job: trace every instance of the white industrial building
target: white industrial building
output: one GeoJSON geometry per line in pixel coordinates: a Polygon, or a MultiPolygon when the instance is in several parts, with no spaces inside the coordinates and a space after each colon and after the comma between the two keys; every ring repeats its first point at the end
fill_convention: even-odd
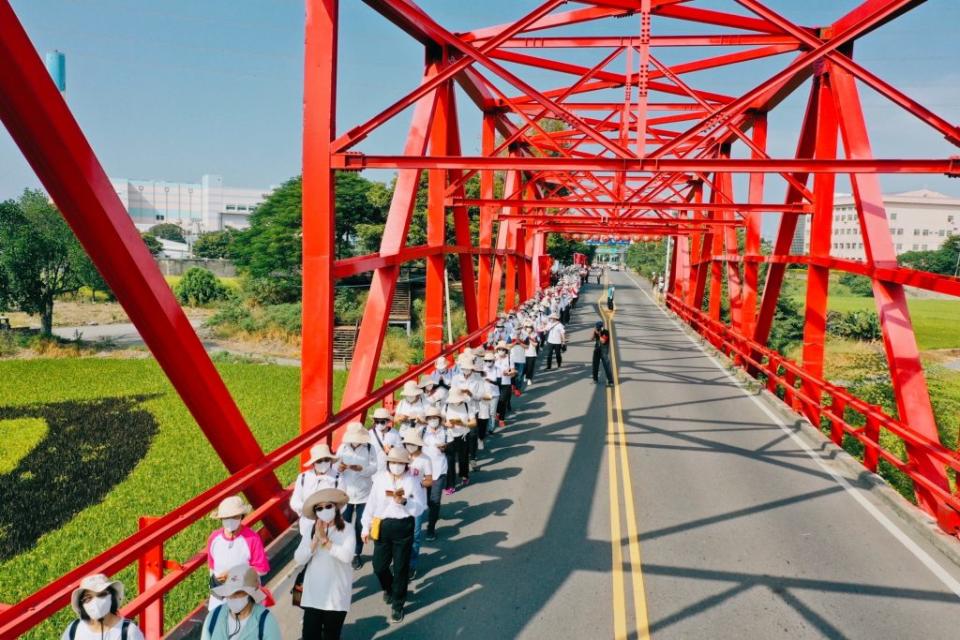
{"type": "MultiPolygon", "coordinates": [[[[960,235],[960,200],[934,191],[923,189],[883,196],[884,204],[895,250],[898,255],[910,251],[937,250],[949,235],[960,235]]],[[[832,231],[831,257],[864,261],[865,255],[862,232],[859,223],[853,196],[848,194],[837,194],[834,200],[834,215],[832,231]]],[[[808,254],[810,247],[809,216],[800,216],[791,249],[792,254],[808,254]]]]}
{"type": "Polygon", "coordinates": [[[148,180],[111,179],[114,189],[139,230],[144,231],[157,224],[166,222],[179,225],[187,235],[194,236],[202,233],[222,230],[227,227],[242,229],[249,227],[249,217],[270,194],[274,188],[264,189],[225,187],[221,175],[204,175],[199,183],[177,183],[148,180]]]}

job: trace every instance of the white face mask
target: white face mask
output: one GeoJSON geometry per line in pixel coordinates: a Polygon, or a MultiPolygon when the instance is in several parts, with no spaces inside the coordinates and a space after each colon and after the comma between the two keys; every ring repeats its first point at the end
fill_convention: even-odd
{"type": "Polygon", "coordinates": [[[406,465],[401,463],[389,463],[389,470],[393,475],[398,476],[404,473],[406,465]]]}
{"type": "Polygon", "coordinates": [[[430,427],[435,428],[439,426],[440,422],[441,421],[437,418],[432,418],[428,420],[428,424],[430,427]]]}
{"type": "Polygon", "coordinates": [[[409,453],[413,454],[415,453],[419,450],[419,446],[412,444],[406,444],[405,447],[409,453]]]}
{"type": "Polygon", "coordinates": [[[314,467],[316,472],[320,474],[325,474],[330,468],[332,464],[328,461],[319,462],[315,463],[314,467]]]}
{"type": "Polygon", "coordinates": [[[226,599],[226,602],[229,609],[235,615],[241,612],[247,605],[249,601],[249,596],[240,597],[231,597],[226,599]]]}
{"type": "Polygon", "coordinates": [[[109,593],[104,595],[98,596],[83,604],[84,610],[91,619],[100,621],[110,613],[112,602],[112,598],[109,593]]]}
{"type": "Polygon", "coordinates": [[[330,523],[335,519],[336,513],[336,509],[325,509],[318,512],[317,515],[318,520],[325,523],[330,523]]]}
{"type": "Polygon", "coordinates": [[[236,531],[240,526],[241,522],[241,518],[229,518],[222,521],[224,529],[230,532],[236,531]]]}

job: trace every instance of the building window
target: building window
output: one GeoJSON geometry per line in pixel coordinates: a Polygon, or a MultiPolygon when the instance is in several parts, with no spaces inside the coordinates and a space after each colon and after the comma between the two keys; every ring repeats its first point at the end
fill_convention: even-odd
{"type": "Polygon", "coordinates": [[[226,205],[225,209],[228,211],[235,211],[237,207],[235,206],[237,205],[226,205]]]}
{"type": "Polygon", "coordinates": [[[923,244],[922,246],[922,250],[926,251],[928,250],[928,246],[927,244],[923,244]]]}
{"type": "Polygon", "coordinates": [[[937,232],[940,237],[944,237],[946,234],[946,233],[945,229],[941,229],[937,232]]]}
{"type": "Polygon", "coordinates": [[[890,214],[890,220],[896,220],[897,218],[897,212],[896,214],[895,212],[890,214]]]}
{"type": "Polygon", "coordinates": [[[954,222],[954,216],[952,215],[948,215],[947,218],[947,222],[951,223],[954,222]]]}
{"type": "Polygon", "coordinates": [[[902,244],[899,243],[895,245],[897,250],[898,251],[902,250],[902,244]]]}
{"type": "Polygon", "coordinates": [[[155,216],[155,220],[159,221],[163,221],[165,220],[165,216],[162,214],[156,214],[155,216]]]}
{"type": "Polygon", "coordinates": [[[928,236],[929,234],[929,230],[927,229],[923,229],[922,235],[924,236],[928,236]]]}
{"type": "Polygon", "coordinates": [[[899,228],[898,231],[898,235],[903,235],[903,228],[899,228]]]}
{"type": "Polygon", "coordinates": [[[913,235],[915,236],[919,236],[920,234],[920,229],[916,228],[912,231],[914,231],[913,235]]]}

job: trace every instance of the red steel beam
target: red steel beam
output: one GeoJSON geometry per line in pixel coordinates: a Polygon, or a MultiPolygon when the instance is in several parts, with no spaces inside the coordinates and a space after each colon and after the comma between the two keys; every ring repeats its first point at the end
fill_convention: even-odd
{"type": "MultiPolygon", "coordinates": [[[[90,145],[53,82],[8,1],[0,0],[0,113],[0,118],[116,297],[229,472],[233,473],[262,459],[264,453],[144,243],[90,145]]],[[[272,473],[250,488],[248,494],[251,501],[260,505],[282,488],[272,473]]],[[[272,530],[280,531],[289,524],[280,512],[274,510],[267,520],[272,530]]]]}

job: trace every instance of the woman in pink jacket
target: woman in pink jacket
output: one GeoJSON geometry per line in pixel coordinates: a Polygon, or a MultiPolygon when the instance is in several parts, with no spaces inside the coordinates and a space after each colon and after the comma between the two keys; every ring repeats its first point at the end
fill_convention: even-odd
{"type": "MultiPolygon", "coordinates": [[[[225,498],[211,517],[221,521],[222,527],[213,531],[208,538],[206,549],[208,567],[210,572],[210,583],[211,589],[223,583],[229,570],[236,566],[247,564],[254,568],[263,577],[269,570],[269,565],[260,536],[248,526],[242,524],[242,518],[251,512],[251,507],[239,495],[225,498]]],[[[220,599],[211,594],[209,608],[212,610],[221,604],[220,599]]]]}

